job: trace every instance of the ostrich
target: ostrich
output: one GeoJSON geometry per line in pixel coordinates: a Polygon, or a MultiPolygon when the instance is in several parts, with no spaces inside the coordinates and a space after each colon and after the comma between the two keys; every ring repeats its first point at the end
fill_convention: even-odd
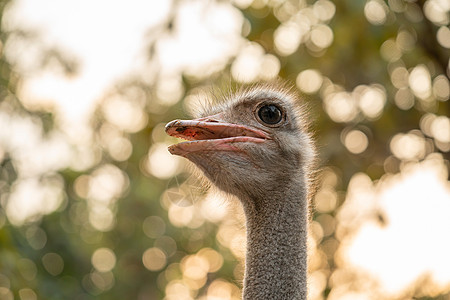
{"type": "Polygon", "coordinates": [[[243,207],[246,221],[247,243],[243,299],[307,299],[307,246],[308,204],[311,168],[314,157],[314,149],[311,137],[307,130],[304,111],[296,94],[284,85],[263,83],[245,88],[225,98],[222,103],[209,109],[207,116],[192,120],[174,120],[166,125],[166,134],[187,140],[169,147],[169,153],[185,157],[199,167],[210,181],[221,190],[238,197],[243,207]]]}

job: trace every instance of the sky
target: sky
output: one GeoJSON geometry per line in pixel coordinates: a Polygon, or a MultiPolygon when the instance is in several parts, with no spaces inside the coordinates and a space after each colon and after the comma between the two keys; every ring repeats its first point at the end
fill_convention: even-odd
{"type": "Polygon", "coordinates": [[[156,67],[149,64],[147,57],[147,42],[158,35],[170,12],[172,1],[152,1],[134,0],[126,2],[102,0],[98,1],[50,0],[37,1],[27,0],[18,0],[13,2],[4,21],[6,29],[28,29],[35,33],[43,47],[56,47],[65,51],[79,63],[79,71],[73,76],[62,76],[58,69],[50,68],[35,72],[32,71],[39,54],[38,49],[29,49],[34,45],[24,45],[11,43],[7,55],[15,61],[19,61],[19,67],[24,74],[28,74],[20,91],[23,101],[32,105],[55,107],[68,120],[77,120],[89,117],[95,105],[115,83],[128,77],[135,76],[143,78],[155,76],[152,72],[162,72],[168,81],[182,71],[189,73],[195,73],[201,70],[206,73],[225,65],[231,55],[236,54],[242,40],[240,35],[243,19],[242,14],[228,3],[214,5],[196,0],[188,5],[181,5],[174,35],[165,37],[158,43],[156,49],[160,65],[156,67]]]}
{"type": "Polygon", "coordinates": [[[170,7],[170,1],[139,1],[133,0],[126,3],[117,1],[89,1],[85,0],[77,1],[66,1],[48,0],[40,1],[20,0],[14,1],[5,21],[7,28],[20,28],[29,29],[36,33],[40,42],[47,47],[55,46],[72,55],[80,63],[80,72],[75,76],[67,77],[63,76],[56,70],[50,69],[35,73],[29,71],[33,66],[33,51],[12,47],[19,56],[24,73],[31,73],[21,90],[22,96],[27,102],[51,102],[69,118],[79,118],[92,112],[93,104],[101,98],[106,89],[112,85],[115,81],[136,71],[145,59],[145,50],[142,41],[148,29],[157,24],[166,16],[170,7]]]}

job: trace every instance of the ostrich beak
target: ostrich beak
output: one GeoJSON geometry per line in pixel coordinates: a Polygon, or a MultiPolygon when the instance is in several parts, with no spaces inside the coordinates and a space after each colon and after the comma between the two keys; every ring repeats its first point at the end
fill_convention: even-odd
{"type": "Polygon", "coordinates": [[[218,114],[213,116],[190,120],[174,120],[165,125],[165,130],[168,135],[180,138],[187,140],[187,142],[182,142],[169,147],[169,153],[176,155],[185,156],[190,153],[202,151],[243,151],[239,148],[232,144],[243,142],[261,143],[270,138],[266,132],[243,125],[223,122],[217,119],[218,114]]]}

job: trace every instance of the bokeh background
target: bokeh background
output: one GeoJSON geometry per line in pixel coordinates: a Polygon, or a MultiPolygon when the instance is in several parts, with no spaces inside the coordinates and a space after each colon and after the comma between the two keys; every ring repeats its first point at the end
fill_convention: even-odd
{"type": "Polygon", "coordinates": [[[243,216],[238,204],[202,187],[201,182],[191,175],[187,162],[168,153],[167,146],[176,141],[164,134],[164,123],[176,118],[188,118],[190,113],[214,86],[224,87],[281,77],[291,82],[309,105],[320,154],[321,176],[313,202],[310,242],[310,299],[450,299],[450,185],[448,179],[450,140],[449,98],[450,8],[449,0],[339,0],[253,0],[216,1],[184,0],[158,1],[62,0],[0,0],[0,300],[71,299],[239,299],[243,272],[245,236],[243,216]]]}

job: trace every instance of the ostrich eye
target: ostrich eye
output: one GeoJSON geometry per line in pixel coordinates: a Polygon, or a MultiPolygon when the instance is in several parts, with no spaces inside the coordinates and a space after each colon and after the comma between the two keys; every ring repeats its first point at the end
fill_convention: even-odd
{"type": "Polygon", "coordinates": [[[279,123],[282,119],[282,113],[280,109],[277,106],[273,105],[265,105],[261,107],[260,106],[258,113],[260,120],[267,124],[272,125],[279,123]]]}

